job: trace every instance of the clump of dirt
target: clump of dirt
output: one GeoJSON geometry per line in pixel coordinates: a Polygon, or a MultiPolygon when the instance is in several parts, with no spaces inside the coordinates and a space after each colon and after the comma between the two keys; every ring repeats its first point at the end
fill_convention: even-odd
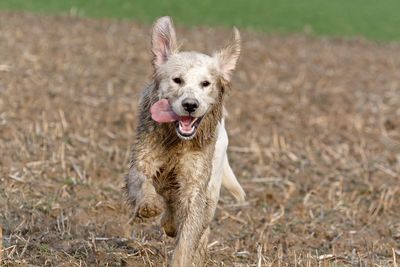
{"type": "MultiPolygon", "coordinates": [[[[400,44],[374,44],[364,40],[319,39],[303,36],[271,36],[243,31],[243,51],[226,106],[230,112],[227,126],[230,137],[229,157],[233,168],[247,193],[247,203],[238,206],[224,190],[214,219],[210,239],[210,266],[313,266],[331,262],[340,265],[392,265],[400,251],[400,44]]],[[[3,230],[3,263],[7,266],[94,266],[165,266],[173,248],[173,240],[166,237],[156,222],[131,222],[121,189],[123,176],[127,169],[136,120],[136,105],[141,90],[151,77],[149,28],[135,23],[65,17],[54,17],[2,12],[0,18],[0,223],[3,230]]],[[[178,35],[186,48],[210,53],[228,42],[231,33],[228,29],[199,27],[191,29],[178,27],[178,35]]]]}

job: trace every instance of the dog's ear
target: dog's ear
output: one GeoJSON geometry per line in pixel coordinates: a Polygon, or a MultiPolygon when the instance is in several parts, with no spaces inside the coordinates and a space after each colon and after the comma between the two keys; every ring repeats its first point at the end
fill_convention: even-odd
{"type": "Polygon", "coordinates": [[[165,63],[170,55],[176,50],[176,37],[175,32],[171,18],[167,16],[158,19],[154,24],[152,34],[152,42],[153,64],[155,68],[156,68],[165,63]]]}
{"type": "Polygon", "coordinates": [[[216,59],[219,66],[221,72],[222,78],[226,80],[226,81],[230,81],[232,74],[232,73],[236,66],[240,53],[241,49],[240,40],[240,34],[237,28],[233,27],[233,36],[231,41],[229,45],[223,49],[213,55],[216,59]]]}

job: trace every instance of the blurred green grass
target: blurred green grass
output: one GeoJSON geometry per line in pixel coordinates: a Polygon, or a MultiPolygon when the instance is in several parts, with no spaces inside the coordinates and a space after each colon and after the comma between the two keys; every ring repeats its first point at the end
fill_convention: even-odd
{"type": "Polygon", "coordinates": [[[350,37],[363,36],[369,39],[386,41],[395,40],[400,40],[400,0],[276,0],[221,0],[217,1],[205,0],[201,1],[167,0],[154,1],[148,0],[17,0],[0,0],[0,9],[7,10],[25,10],[42,13],[59,14],[76,14],[80,16],[99,17],[105,17],[121,19],[132,19],[150,23],[157,17],[169,14],[178,23],[189,25],[215,25],[230,26],[235,25],[241,27],[268,32],[279,33],[310,32],[317,35],[350,37]]]}

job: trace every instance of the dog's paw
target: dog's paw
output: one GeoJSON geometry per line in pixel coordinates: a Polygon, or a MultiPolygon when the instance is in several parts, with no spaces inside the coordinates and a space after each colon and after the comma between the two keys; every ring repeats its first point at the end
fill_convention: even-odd
{"type": "Polygon", "coordinates": [[[177,236],[177,230],[175,226],[171,225],[164,225],[163,228],[167,236],[174,238],[177,236]]]}
{"type": "Polygon", "coordinates": [[[177,234],[176,224],[172,213],[167,209],[164,213],[162,218],[161,220],[161,224],[167,236],[175,238],[177,234]]]}
{"type": "Polygon", "coordinates": [[[161,214],[164,210],[164,202],[162,198],[157,194],[153,195],[151,195],[147,196],[139,202],[136,208],[136,217],[141,218],[150,218],[155,217],[161,214]]]}

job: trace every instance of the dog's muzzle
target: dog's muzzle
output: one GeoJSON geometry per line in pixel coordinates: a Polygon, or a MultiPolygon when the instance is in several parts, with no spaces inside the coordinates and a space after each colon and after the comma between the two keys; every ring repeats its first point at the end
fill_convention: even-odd
{"type": "Polygon", "coordinates": [[[191,139],[195,136],[197,129],[201,122],[204,116],[200,117],[185,116],[181,116],[175,123],[175,127],[177,135],[182,139],[186,140],[190,140],[191,139]]]}

